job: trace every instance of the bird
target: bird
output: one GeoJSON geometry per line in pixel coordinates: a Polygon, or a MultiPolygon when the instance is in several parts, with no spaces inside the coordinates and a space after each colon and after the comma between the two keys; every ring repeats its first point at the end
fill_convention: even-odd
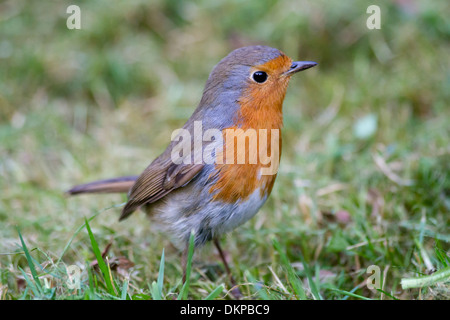
{"type": "Polygon", "coordinates": [[[278,49],[263,45],[240,47],[232,51],[213,68],[208,78],[199,104],[185,124],[174,134],[166,149],[138,176],[127,176],[97,181],[74,186],[66,192],[70,195],[93,193],[128,193],[128,198],[118,221],[124,220],[137,210],[142,209],[152,219],[161,224],[163,232],[167,232],[182,252],[183,283],[186,280],[186,267],[190,237],[193,232],[195,251],[211,240],[216,247],[230,280],[234,284],[232,273],[220,244],[221,236],[233,230],[253,217],[261,208],[271,193],[277,174],[278,163],[281,156],[281,129],[283,125],[282,107],[289,81],[294,74],[318,65],[313,61],[295,61],[278,49]]]}

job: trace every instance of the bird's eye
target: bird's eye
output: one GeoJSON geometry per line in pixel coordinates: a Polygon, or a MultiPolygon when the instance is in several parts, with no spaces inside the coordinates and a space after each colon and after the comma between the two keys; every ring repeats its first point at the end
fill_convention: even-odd
{"type": "Polygon", "coordinates": [[[268,77],[267,73],[262,71],[255,71],[252,76],[253,80],[259,83],[262,83],[266,81],[268,77]]]}

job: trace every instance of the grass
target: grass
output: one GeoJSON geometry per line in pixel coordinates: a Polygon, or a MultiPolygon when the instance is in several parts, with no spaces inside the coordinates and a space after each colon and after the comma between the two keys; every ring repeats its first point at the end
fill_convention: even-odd
{"type": "Polygon", "coordinates": [[[448,1],[399,3],[381,2],[382,30],[368,30],[365,26],[367,3],[275,1],[248,1],[244,4],[223,0],[190,2],[158,1],[100,1],[81,3],[82,30],[66,29],[67,3],[48,1],[33,3],[16,0],[0,4],[0,251],[0,299],[229,299],[231,287],[218,254],[210,244],[192,256],[189,281],[183,288],[180,253],[152,222],[139,212],[120,224],[117,220],[126,196],[104,195],[67,198],[63,192],[74,184],[110,177],[140,173],[165,147],[173,130],[182,126],[199,102],[204,84],[212,67],[233,48],[259,42],[279,48],[294,59],[319,61],[319,66],[298,75],[291,83],[284,104],[283,152],[278,177],[268,202],[252,220],[222,239],[236,281],[245,299],[449,299],[450,201],[450,129],[449,23],[444,13],[449,11],[448,1]],[[374,290],[367,288],[368,266],[379,266],[381,288],[374,290]],[[70,265],[79,271],[80,289],[73,289],[67,275],[70,265]]]}

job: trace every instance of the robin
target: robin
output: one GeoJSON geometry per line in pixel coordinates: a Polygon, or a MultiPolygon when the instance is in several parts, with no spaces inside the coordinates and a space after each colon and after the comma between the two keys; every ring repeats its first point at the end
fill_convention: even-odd
{"type": "Polygon", "coordinates": [[[138,176],[130,176],[98,181],[76,186],[67,192],[72,195],[87,193],[128,193],[128,201],[124,207],[119,220],[125,219],[139,208],[158,221],[182,248],[183,281],[185,281],[188,246],[191,232],[195,233],[195,249],[212,240],[217,248],[232,283],[231,272],[219,243],[220,236],[234,229],[254,216],[269,197],[276,177],[276,171],[281,151],[282,106],[289,80],[297,72],[313,67],[318,64],[311,61],[294,61],[278,49],[265,46],[249,46],[234,50],[214,67],[206,83],[202,98],[197,108],[163,153],[158,157],[138,176]]]}

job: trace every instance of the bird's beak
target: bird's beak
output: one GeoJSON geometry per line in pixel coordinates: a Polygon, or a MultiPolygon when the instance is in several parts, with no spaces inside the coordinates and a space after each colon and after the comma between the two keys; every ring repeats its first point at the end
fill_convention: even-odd
{"type": "Polygon", "coordinates": [[[300,71],[308,69],[317,65],[317,63],[312,61],[296,61],[294,62],[293,62],[289,70],[283,73],[283,75],[289,76],[300,71]]]}

